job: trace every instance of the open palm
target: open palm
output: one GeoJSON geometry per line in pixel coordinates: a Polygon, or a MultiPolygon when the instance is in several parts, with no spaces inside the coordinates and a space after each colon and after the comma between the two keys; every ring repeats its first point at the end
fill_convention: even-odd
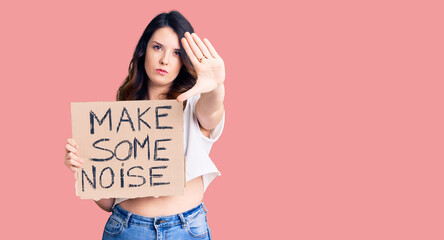
{"type": "Polygon", "coordinates": [[[204,38],[203,42],[195,33],[191,34],[186,32],[184,37],[181,40],[184,49],[191,61],[197,74],[196,84],[190,89],[177,97],[177,100],[182,102],[193,96],[198,94],[211,92],[224,82],[225,78],[225,67],[222,59],[211,44],[208,39],[204,38]]]}

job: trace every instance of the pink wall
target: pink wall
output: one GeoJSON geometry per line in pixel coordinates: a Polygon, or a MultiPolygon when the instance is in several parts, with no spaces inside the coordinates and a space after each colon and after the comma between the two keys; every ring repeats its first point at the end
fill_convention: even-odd
{"type": "Polygon", "coordinates": [[[126,73],[133,50],[147,23],[160,12],[176,9],[189,19],[199,36],[208,38],[226,63],[226,123],[223,135],[214,146],[211,156],[222,173],[210,186],[205,197],[213,239],[440,239],[444,239],[443,148],[444,123],[443,104],[444,57],[443,6],[441,1],[285,1],[222,1],[218,3],[182,1],[126,1],[80,1],[29,1],[0,4],[1,40],[1,149],[3,164],[0,176],[2,193],[2,235],[9,239],[25,239],[39,236],[49,239],[100,239],[108,214],[99,209],[91,200],[81,200],[75,196],[73,175],[63,164],[65,139],[70,136],[70,101],[111,101],[126,73]]]}

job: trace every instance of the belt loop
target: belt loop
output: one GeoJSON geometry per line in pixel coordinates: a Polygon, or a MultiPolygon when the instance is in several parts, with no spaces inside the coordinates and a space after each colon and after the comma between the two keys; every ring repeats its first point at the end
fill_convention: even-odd
{"type": "Polygon", "coordinates": [[[182,223],[182,228],[188,227],[187,226],[187,222],[184,217],[182,213],[179,213],[178,215],[182,223]]]}
{"type": "Polygon", "coordinates": [[[202,203],[203,208],[206,214],[208,211],[204,203],[202,201],[202,203]]]}
{"type": "Polygon", "coordinates": [[[128,228],[128,224],[130,219],[132,215],[132,212],[128,212],[128,213],[125,219],[124,223],[124,227],[127,228],[128,228]]]}

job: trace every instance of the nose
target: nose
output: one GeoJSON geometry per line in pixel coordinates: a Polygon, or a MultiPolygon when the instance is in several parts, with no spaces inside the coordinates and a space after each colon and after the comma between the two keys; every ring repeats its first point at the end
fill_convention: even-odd
{"type": "Polygon", "coordinates": [[[160,63],[164,65],[168,65],[169,59],[168,60],[168,55],[167,53],[163,53],[161,59],[160,58],[160,63]]]}

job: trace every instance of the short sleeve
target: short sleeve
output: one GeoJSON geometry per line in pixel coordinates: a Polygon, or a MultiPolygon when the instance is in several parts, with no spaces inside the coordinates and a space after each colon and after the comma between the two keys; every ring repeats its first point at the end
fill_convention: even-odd
{"type": "Polygon", "coordinates": [[[192,126],[196,131],[200,132],[201,137],[205,140],[209,142],[213,143],[218,140],[222,133],[224,127],[225,119],[225,112],[224,110],[223,116],[221,120],[215,128],[210,131],[210,135],[211,136],[207,137],[200,131],[200,128],[195,110],[196,105],[198,100],[200,99],[200,95],[199,95],[194,98],[193,98],[191,103],[190,104],[191,109],[193,117],[192,126]]]}
{"type": "Polygon", "coordinates": [[[207,137],[201,132],[195,111],[195,107],[200,96],[201,95],[195,95],[189,99],[185,113],[184,124],[185,124],[184,129],[186,164],[186,180],[187,182],[197,177],[202,176],[203,178],[204,192],[209,185],[216,177],[221,175],[221,174],[209,156],[213,144],[220,137],[224,127],[225,115],[225,111],[221,120],[215,128],[210,131],[209,137],[207,137]]]}

